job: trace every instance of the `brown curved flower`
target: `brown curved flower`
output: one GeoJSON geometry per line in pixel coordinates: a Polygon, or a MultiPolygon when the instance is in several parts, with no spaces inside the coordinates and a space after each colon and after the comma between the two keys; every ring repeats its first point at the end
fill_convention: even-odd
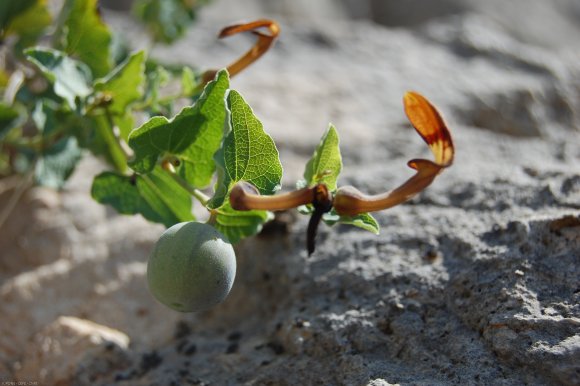
{"type": "Polygon", "coordinates": [[[415,92],[407,92],[403,98],[406,115],[416,130],[430,148],[435,158],[435,162],[423,159],[414,159],[408,162],[408,166],[416,170],[416,174],[396,189],[378,195],[367,195],[352,186],[341,187],[336,192],[333,203],[335,210],[338,214],[351,216],[357,214],[382,210],[398,205],[408,200],[431,184],[437,175],[452,164],[454,153],[454,147],[450,133],[443,119],[437,110],[426,98],[415,92]]]}
{"type": "MultiPolygon", "coordinates": [[[[239,73],[263,55],[273,44],[280,32],[280,27],[277,22],[267,19],[261,19],[248,23],[231,25],[222,29],[218,37],[222,38],[245,32],[250,32],[259,37],[253,47],[238,59],[226,67],[229,73],[230,77],[232,77],[239,73]],[[264,27],[268,33],[261,31],[264,27]]],[[[205,84],[213,79],[218,70],[208,70],[202,76],[202,84],[205,84]]]]}

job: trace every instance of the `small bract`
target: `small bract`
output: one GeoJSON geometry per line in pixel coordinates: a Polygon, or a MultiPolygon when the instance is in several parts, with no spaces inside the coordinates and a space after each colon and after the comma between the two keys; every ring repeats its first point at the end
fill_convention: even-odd
{"type": "Polygon", "coordinates": [[[172,226],[165,231],[157,242],[148,262],[147,277],[150,291],[157,300],[171,308],[183,312],[191,312],[207,309],[223,301],[227,296],[233,284],[236,272],[236,260],[234,251],[232,246],[224,236],[212,226],[196,222],[183,222],[172,226]]]}

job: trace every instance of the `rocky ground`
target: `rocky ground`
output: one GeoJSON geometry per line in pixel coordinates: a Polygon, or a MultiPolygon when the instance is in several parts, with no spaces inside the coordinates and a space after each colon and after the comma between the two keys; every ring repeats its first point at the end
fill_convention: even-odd
{"type": "MultiPolygon", "coordinates": [[[[247,36],[219,42],[213,37],[219,28],[240,18],[277,17],[282,23],[282,36],[271,53],[232,83],[244,95],[278,145],[285,170],[285,188],[292,188],[330,120],[340,132],[344,166],[341,185],[351,184],[371,193],[394,187],[412,174],[405,162],[415,157],[430,157],[427,148],[405,120],[400,99],[406,90],[416,90],[428,97],[445,114],[457,148],[456,162],[426,191],[407,204],[375,215],[382,228],[379,237],[352,227],[320,227],[316,253],[308,259],[304,245],[307,217],[285,212],[262,234],[237,245],[238,275],[229,299],[212,310],[197,314],[178,314],[156,303],[148,293],[144,277],[149,250],[164,228],[137,217],[124,217],[92,201],[88,193],[92,178],[102,167],[96,159],[86,158],[62,193],[36,188],[26,193],[0,234],[0,381],[36,381],[41,385],[391,385],[511,385],[580,384],[580,45],[580,9],[575,1],[517,1],[509,2],[441,1],[438,7],[424,6],[430,2],[414,0],[407,9],[391,1],[345,1],[342,9],[331,1],[309,2],[215,0],[182,42],[152,51],[157,58],[209,67],[223,66],[251,44],[247,36]],[[351,20],[348,16],[371,17],[382,25],[366,20],[351,20]]],[[[108,17],[141,46],[140,33],[109,12],[108,17]]]]}

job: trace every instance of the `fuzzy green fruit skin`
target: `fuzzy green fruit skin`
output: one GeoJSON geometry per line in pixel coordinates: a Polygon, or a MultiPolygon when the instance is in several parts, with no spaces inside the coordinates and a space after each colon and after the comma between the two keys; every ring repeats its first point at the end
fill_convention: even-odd
{"type": "Polygon", "coordinates": [[[223,301],[229,293],[233,284],[236,272],[236,260],[234,251],[232,246],[224,236],[212,226],[196,222],[183,222],[172,226],[165,231],[157,242],[148,262],[147,275],[149,290],[157,300],[175,310],[182,312],[192,312],[207,309],[223,301]]]}

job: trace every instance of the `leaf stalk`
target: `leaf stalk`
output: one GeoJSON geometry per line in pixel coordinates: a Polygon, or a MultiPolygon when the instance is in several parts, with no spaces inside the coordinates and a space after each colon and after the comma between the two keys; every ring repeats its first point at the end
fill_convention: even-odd
{"type": "Polygon", "coordinates": [[[205,194],[201,191],[193,187],[178,174],[177,173],[172,163],[169,159],[163,160],[161,165],[163,170],[165,170],[172,178],[176,182],[196,199],[205,207],[211,198],[205,194]]]}

